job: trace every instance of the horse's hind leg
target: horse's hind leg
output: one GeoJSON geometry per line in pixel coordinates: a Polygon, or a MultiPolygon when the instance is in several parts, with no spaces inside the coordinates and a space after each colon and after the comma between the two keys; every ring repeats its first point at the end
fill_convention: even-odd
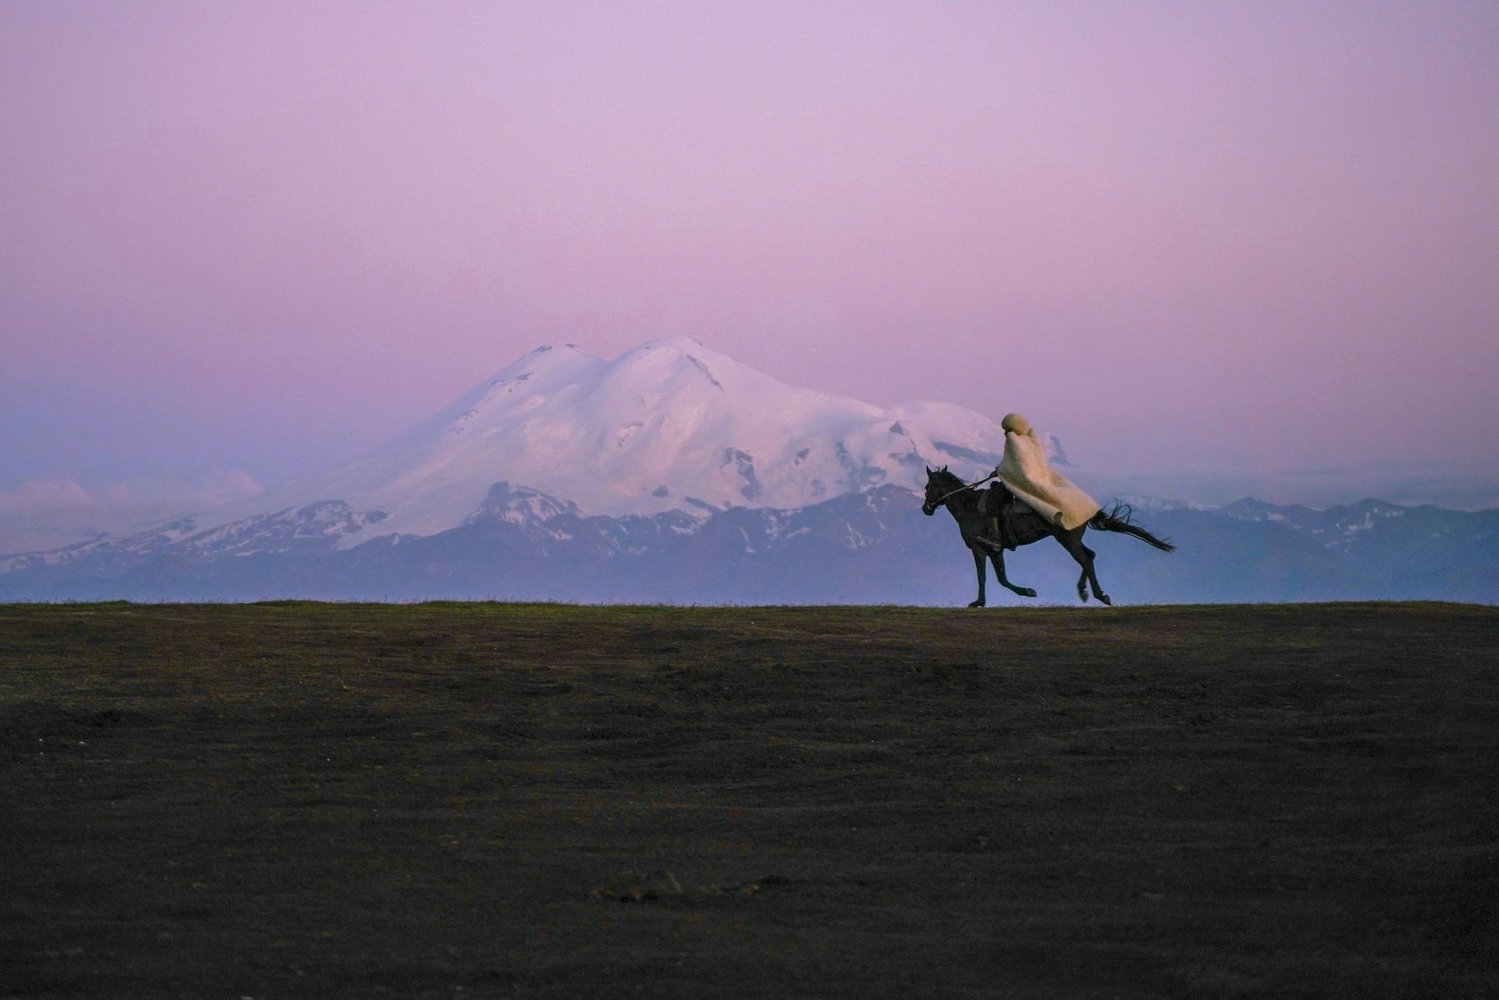
{"type": "Polygon", "coordinates": [[[1112,602],[1108,595],[1102,590],[1096,575],[1095,566],[1095,552],[1078,542],[1086,557],[1083,575],[1090,585],[1093,596],[1104,605],[1111,606],[1112,602]]]}
{"type": "Polygon", "coordinates": [[[1014,584],[1007,579],[1003,558],[1003,550],[998,551],[991,551],[989,557],[993,565],[998,580],[1003,586],[1022,597],[1036,597],[1035,589],[1014,584]]]}
{"type": "Polygon", "coordinates": [[[1096,576],[1094,565],[1095,553],[1081,542],[1082,531],[1068,532],[1056,535],[1057,539],[1080,566],[1082,571],[1077,585],[1080,600],[1086,603],[1089,587],[1093,596],[1101,603],[1111,606],[1112,601],[1102,590],[1096,576]]]}

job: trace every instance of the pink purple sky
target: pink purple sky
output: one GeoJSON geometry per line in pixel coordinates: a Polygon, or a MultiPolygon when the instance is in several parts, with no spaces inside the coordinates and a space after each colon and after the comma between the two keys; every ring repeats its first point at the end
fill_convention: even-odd
{"type": "Polygon", "coordinates": [[[684,334],[786,381],[890,405],[914,397],[949,400],[998,418],[1017,409],[1062,439],[1072,460],[1147,493],[1335,502],[1379,490],[1451,504],[1499,503],[1499,324],[1499,3],[1344,3],[564,3],[11,2],[0,8],[0,513],[155,496],[232,493],[379,442],[540,343],[568,341],[608,358],[647,338],[684,334]]]}

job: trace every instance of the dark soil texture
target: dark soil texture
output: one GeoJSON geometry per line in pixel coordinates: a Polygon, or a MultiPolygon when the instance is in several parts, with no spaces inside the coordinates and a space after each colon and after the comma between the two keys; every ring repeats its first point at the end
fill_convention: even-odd
{"type": "Polygon", "coordinates": [[[0,605],[0,998],[731,997],[809,998],[1496,997],[1499,982],[1499,608],[1432,604],[1341,604],[1091,609],[689,608],[482,604],[362,605],[0,605]]]}

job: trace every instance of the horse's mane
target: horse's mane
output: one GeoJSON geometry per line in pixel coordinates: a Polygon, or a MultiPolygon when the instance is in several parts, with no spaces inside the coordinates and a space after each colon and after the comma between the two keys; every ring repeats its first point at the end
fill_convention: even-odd
{"type": "Polygon", "coordinates": [[[931,471],[931,476],[934,481],[942,484],[943,488],[950,489],[955,489],[965,485],[963,481],[956,475],[950,472],[945,465],[942,467],[931,471]]]}

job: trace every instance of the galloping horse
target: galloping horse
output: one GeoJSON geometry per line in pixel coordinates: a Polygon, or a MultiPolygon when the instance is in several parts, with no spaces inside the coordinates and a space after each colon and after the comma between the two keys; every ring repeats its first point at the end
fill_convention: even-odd
{"type": "Polygon", "coordinates": [[[1096,599],[1107,606],[1113,603],[1101,589],[1094,570],[1094,552],[1081,542],[1087,527],[1132,535],[1163,551],[1170,552],[1176,547],[1168,540],[1159,539],[1141,527],[1130,523],[1128,508],[1118,504],[1109,512],[1099,511],[1085,524],[1073,529],[1064,529],[1048,521],[1017,500],[1001,485],[998,490],[1002,503],[996,514],[980,509],[981,492],[966,484],[945,467],[935,470],[927,468],[928,479],[922,511],[930,517],[938,507],[945,506],[958,524],[963,541],[973,554],[978,583],[978,597],[968,607],[985,607],[986,557],[992,563],[1000,584],[1024,598],[1037,596],[1034,589],[1013,584],[1006,577],[1003,556],[1006,545],[1016,547],[1053,536],[1078,563],[1082,570],[1077,586],[1078,597],[1086,603],[1089,588],[1096,599]],[[1004,539],[995,536],[993,526],[996,516],[1004,525],[1004,539]]]}

